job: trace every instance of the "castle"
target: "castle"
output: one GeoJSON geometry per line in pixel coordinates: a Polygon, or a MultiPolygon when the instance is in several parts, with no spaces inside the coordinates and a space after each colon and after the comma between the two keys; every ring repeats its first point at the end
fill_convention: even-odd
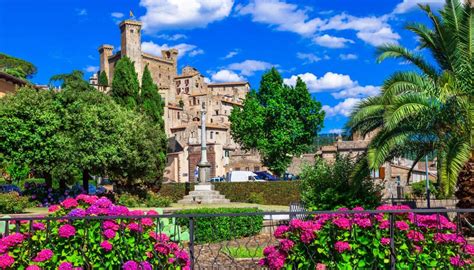
{"type": "MultiPolygon", "coordinates": [[[[133,20],[126,20],[120,23],[121,41],[120,51],[114,52],[114,46],[104,44],[99,47],[100,61],[100,69],[98,73],[104,71],[109,81],[113,79],[115,65],[120,58],[126,56],[130,58],[134,63],[139,80],[141,80],[144,68],[148,65],[154,81],[158,85],[160,95],[165,102],[164,115],[165,129],[168,140],[168,146],[167,163],[164,174],[165,181],[182,182],[192,182],[197,181],[196,168],[200,158],[200,119],[200,112],[205,106],[207,133],[207,158],[211,165],[211,177],[223,176],[228,172],[234,170],[249,170],[254,171],[263,169],[257,154],[242,151],[239,145],[233,141],[230,132],[229,116],[234,106],[241,106],[246,95],[250,90],[249,82],[210,83],[206,83],[202,74],[195,68],[186,65],[178,75],[178,49],[163,50],[160,56],[144,53],[141,48],[141,32],[142,22],[133,20]]],[[[97,73],[90,80],[91,84],[98,86],[97,73]]]]}

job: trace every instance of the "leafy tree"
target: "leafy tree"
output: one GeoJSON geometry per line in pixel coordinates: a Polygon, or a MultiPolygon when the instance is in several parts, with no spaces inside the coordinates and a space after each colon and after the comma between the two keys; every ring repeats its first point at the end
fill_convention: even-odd
{"type": "MultiPolygon", "coordinates": [[[[144,70],[142,78],[141,97],[141,105],[144,112],[147,115],[152,119],[152,121],[164,127],[164,120],[163,121],[164,109],[164,103],[161,96],[158,92],[158,88],[156,84],[155,84],[153,80],[150,72],[147,65],[144,70]]],[[[164,129],[163,127],[163,133],[164,129]]]]}
{"type": "Polygon", "coordinates": [[[368,169],[359,171],[362,174],[356,175],[352,174],[356,170],[357,163],[348,156],[338,156],[332,164],[320,158],[316,160],[314,166],[305,167],[300,175],[301,181],[301,198],[306,207],[313,210],[331,210],[343,207],[352,208],[357,206],[361,206],[365,208],[373,208],[380,204],[380,192],[381,188],[372,181],[369,176],[370,172],[368,169]]]}
{"type": "Polygon", "coordinates": [[[231,132],[234,139],[246,149],[257,149],[261,156],[263,163],[278,175],[282,175],[290,163],[293,155],[298,155],[305,151],[312,143],[317,132],[321,129],[324,116],[320,103],[312,99],[304,82],[299,77],[295,87],[286,86],[277,70],[274,68],[263,75],[258,92],[252,90],[247,96],[241,109],[237,107],[233,109],[230,117],[231,125],[231,132]]]}
{"type": "Polygon", "coordinates": [[[37,72],[37,68],[31,63],[21,59],[13,57],[9,55],[2,53],[0,53],[0,70],[2,70],[14,76],[25,79],[27,78],[31,78],[37,72]]]}
{"type": "Polygon", "coordinates": [[[113,79],[112,84],[112,89],[111,94],[114,99],[118,104],[130,109],[134,109],[138,106],[139,88],[140,90],[137,74],[135,71],[133,62],[127,57],[122,57],[117,63],[115,67],[113,79]]]}
{"type": "MultiPolygon", "coordinates": [[[[444,195],[452,195],[456,188],[458,176],[468,160],[474,161],[473,153],[474,141],[474,100],[473,93],[474,71],[473,64],[474,46],[473,29],[474,11],[467,1],[464,5],[458,0],[448,0],[439,15],[434,14],[428,5],[419,5],[434,26],[430,27],[420,23],[411,23],[406,28],[416,34],[420,43],[419,47],[431,53],[435,61],[433,65],[423,58],[421,54],[409,50],[399,45],[384,45],[378,49],[378,62],[392,57],[408,62],[419,70],[397,72],[385,81],[380,95],[363,101],[352,114],[348,125],[352,132],[359,131],[365,134],[371,131],[380,130],[368,147],[368,165],[372,168],[378,168],[383,162],[410,152],[416,156],[415,163],[429,153],[436,153],[438,163],[438,179],[444,195]],[[420,145],[416,148],[410,148],[409,145],[420,145]]],[[[472,199],[474,191],[468,181],[460,181],[458,189],[463,190],[461,200],[468,200],[463,205],[472,207],[472,199]]],[[[465,179],[473,179],[472,170],[462,174],[465,179]]]]}
{"type": "Polygon", "coordinates": [[[108,84],[108,78],[106,73],[104,72],[106,71],[101,71],[99,75],[98,82],[99,85],[102,86],[108,86],[109,82],[108,84]]]}

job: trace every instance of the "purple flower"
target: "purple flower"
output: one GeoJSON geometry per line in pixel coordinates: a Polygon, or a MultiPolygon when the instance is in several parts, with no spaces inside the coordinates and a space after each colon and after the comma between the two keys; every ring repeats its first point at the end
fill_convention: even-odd
{"type": "Polygon", "coordinates": [[[100,246],[106,251],[108,252],[108,251],[112,250],[113,246],[110,242],[106,241],[102,241],[104,242],[101,242],[100,246]]]}
{"type": "Polygon", "coordinates": [[[141,269],[142,270],[153,270],[152,266],[149,262],[145,261],[144,261],[140,263],[141,269]]]}
{"type": "Polygon", "coordinates": [[[337,241],[339,242],[336,242],[334,246],[336,250],[340,253],[341,253],[347,250],[350,250],[351,248],[348,242],[341,241],[337,241]]]}
{"type": "Polygon", "coordinates": [[[36,256],[32,261],[35,262],[43,262],[48,260],[52,258],[54,254],[53,253],[50,249],[44,249],[39,252],[38,252],[36,256]]]}
{"type": "Polygon", "coordinates": [[[85,210],[80,208],[75,208],[77,209],[74,209],[70,212],[69,212],[68,216],[73,217],[85,217],[87,214],[85,210]]]}
{"type": "Polygon", "coordinates": [[[75,227],[69,224],[65,224],[60,227],[58,231],[60,237],[65,238],[69,238],[75,235],[76,234],[76,230],[75,227]]]}
{"type": "Polygon", "coordinates": [[[103,208],[107,208],[113,205],[111,201],[107,198],[106,197],[102,197],[98,199],[94,204],[96,206],[103,208]]]}
{"type": "Polygon", "coordinates": [[[133,261],[128,261],[124,263],[122,267],[123,270],[138,270],[139,268],[139,264],[137,262],[133,261]]]}

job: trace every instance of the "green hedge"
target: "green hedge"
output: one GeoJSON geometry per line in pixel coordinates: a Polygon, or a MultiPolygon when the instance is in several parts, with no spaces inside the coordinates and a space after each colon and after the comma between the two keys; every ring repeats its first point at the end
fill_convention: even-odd
{"type": "Polygon", "coordinates": [[[13,214],[20,213],[24,212],[25,209],[31,206],[31,204],[29,201],[28,197],[20,196],[18,193],[14,192],[9,192],[11,193],[6,193],[0,194],[0,214],[13,214]]]}
{"type": "MultiPolygon", "coordinates": [[[[209,243],[236,239],[255,235],[259,234],[262,229],[263,223],[263,215],[257,215],[255,216],[229,216],[207,217],[199,217],[194,219],[194,237],[196,243],[209,243]]],[[[215,214],[238,213],[245,213],[262,212],[256,208],[202,208],[200,209],[193,209],[177,211],[176,214],[215,214]]],[[[176,223],[189,229],[189,218],[178,218],[176,223]]]]}
{"type": "MultiPolygon", "coordinates": [[[[273,181],[271,182],[238,182],[230,183],[226,182],[214,183],[216,189],[223,195],[224,195],[233,202],[250,202],[248,198],[254,198],[256,197],[263,198],[262,204],[271,205],[288,205],[292,202],[300,202],[300,181],[273,181]]],[[[181,199],[194,188],[194,184],[186,183],[172,183],[168,184],[163,184],[158,192],[163,196],[169,197],[175,202],[181,199]]]]}

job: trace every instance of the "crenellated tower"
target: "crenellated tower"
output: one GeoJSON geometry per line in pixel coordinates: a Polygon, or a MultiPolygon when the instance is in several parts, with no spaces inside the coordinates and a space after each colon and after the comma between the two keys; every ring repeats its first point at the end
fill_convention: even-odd
{"type": "Polygon", "coordinates": [[[143,70],[142,62],[141,39],[141,32],[142,22],[133,20],[126,20],[120,23],[121,37],[121,57],[126,56],[131,59],[135,66],[135,69],[138,75],[139,81],[141,81],[143,70]]]}

